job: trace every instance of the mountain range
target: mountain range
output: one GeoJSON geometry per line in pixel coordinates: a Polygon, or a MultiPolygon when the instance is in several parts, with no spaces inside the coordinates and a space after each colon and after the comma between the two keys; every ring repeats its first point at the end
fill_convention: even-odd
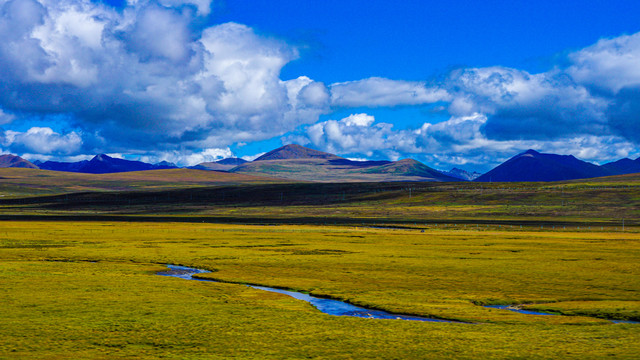
{"type": "MultiPolygon", "coordinates": [[[[458,168],[447,171],[438,171],[412,159],[404,159],[397,161],[354,161],[332,154],[293,144],[289,144],[266,153],[252,161],[248,161],[238,158],[228,158],[213,162],[206,162],[190,167],[191,169],[220,171],[233,173],[281,178],[300,181],[343,182],[416,181],[468,181],[491,182],[540,181],[557,181],[627,174],[640,172],[640,158],[633,160],[627,158],[605,164],[600,166],[580,160],[571,155],[544,154],[533,150],[529,150],[513,157],[483,175],[475,172],[471,173],[458,168]]],[[[70,172],[100,174],[135,171],[174,169],[176,165],[165,161],[155,164],[114,158],[101,153],[90,160],[76,162],[36,161],[32,163],[17,156],[8,154],[0,156],[0,167],[17,167],[70,172]]]]}
{"type": "Polygon", "coordinates": [[[599,177],[626,174],[640,172],[640,158],[634,160],[624,159],[600,166],[580,160],[571,155],[561,155],[540,153],[534,150],[529,150],[511,158],[474,180],[480,182],[508,182],[531,181],[558,181],[599,177]]]}
{"type": "Polygon", "coordinates": [[[39,168],[43,170],[48,170],[73,172],[99,174],[110,173],[135,171],[154,170],[178,168],[175,164],[164,162],[156,164],[149,164],[144,162],[127,160],[114,158],[104,154],[100,154],[89,160],[85,160],[77,162],[59,162],[51,161],[41,162],[37,161],[33,163],[39,168]]]}
{"type": "Polygon", "coordinates": [[[482,175],[483,174],[473,171],[475,172],[469,172],[465,170],[454,167],[454,168],[448,171],[441,171],[445,174],[458,179],[466,181],[472,181],[476,179],[482,175]]]}
{"type": "Polygon", "coordinates": [[[336,155],[308,148],[294,144],[290,144],[271,151],[259,157],[253,161],[242,164],[230,170],[231,172],[252,175],[266,175],[294,180],[332,182],[353,182],[357,181],[366,182],[393,181],[459,181],[459,179],[446,175],[413,159],[405,159],[393,162],[389,161],[355,161],[340,157],[336,155]]]}

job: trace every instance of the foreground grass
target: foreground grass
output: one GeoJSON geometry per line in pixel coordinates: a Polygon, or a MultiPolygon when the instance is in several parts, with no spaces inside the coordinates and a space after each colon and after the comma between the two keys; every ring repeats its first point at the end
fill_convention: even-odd
{"type": "Polygon", "coordinates": [[[583,309],[582,316],[604,312],[618,318],[635,318],[640,300],[640,233],[599,233],[445,230],[417,231],[299,226],[245,226],[167,223],[2,222],[0,228],[0,296],[3,300],[0,331],[0,358],[270,358],[599,358],[606,357],[635,358],[640,351],[640,329],[637,325],[613,324],[595,317],[531,316],[481,307],[476,304],[549,303],[557,310],[583,309]],[[297,289],[392,311],[468,321],[476,324],[450,324],[358,319],[323,315],[308,305],[283,295],[267,293],[234,284],[187,281],[152,275],[168,262],[212,270],[207,276],[230,282],[253,283],[297,289]]]}

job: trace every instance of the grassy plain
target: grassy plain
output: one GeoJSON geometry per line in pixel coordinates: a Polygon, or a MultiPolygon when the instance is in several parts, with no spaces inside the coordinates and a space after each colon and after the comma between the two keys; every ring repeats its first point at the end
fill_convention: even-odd
{"type": "Polygon", "coordinates": [[[496,225],[577,228],[621,230],[624,219],[626,227],[640,227],[640,175],[630,175],[552,183],[399,183],[294,183],[239,174],[179,169],[99,175],[66,173],[28,169],[0,169],[0,216],[30,215],[91,216],[95,215],[142,216],[175,216],[202,217],[202,221],[251,223],[328,224],[432,226],[436,224],[496,225]]]}
{"type": "Polygon", "coordinates": [[[339,358],[636,358],[640,351],[640,324],[614,324],[605,319],[640,320],[640,175],[551,183],[362,183],[334,184],[284,183],[279,180],[196,170],[166,170],[104,175],[75,174],[25,169],[0,169],[0,359],[98,359],[339,358]],[[294,289],[388,311],[470,322],[465,324],[360,319],[323,315],[309,305],[283,295],[258,291],[242,285],[247,283],[294,289]],[[223,283],[189,281],[153,275],[169,263],[211,270],[203,276],[223,283]],[[524,304],[528,308],[560,313],[568,316],[534,316],[480,306],[486,304],[524,304]]]}
{"type": "Polygon", "coordinates": [[[11,198],[86,192],[158,190],[163,190],[218,185],[216,186],[258,183],[286,182],[282,180],[264,177],[213,171],[205,171],[189,169],[172,169],[103,174],[89,174],[19,168],[0,168],[0,198],[11,198]]]}
{"type": "Polygon", "coordinates": [[[535,303],[566,312],[582,309],[581,315],[595,315],[596,309],[618,319],[637,319],[640,300],[640,234],[636,232],[591,232],[460,229],[401,230],[326,226],[259,226],[192,223],[8,221],[0,222],[0,297],[3,302],[0,331],[0,358],[74,359],[79,358],[139,358],[200,359],[233,358],[473,358],[636,358],[640,350],[640,324],[615,324],[590,316],[533,316],[479,306],[483,304],[535,303]],[[321,314],[309,305],[283,295],[257,291],[241,284],[252,283],[296,289],[395,312],[467,321],[474,324],[433,323],[336,317],[321,314]],[[229,283],[196,282],[153,275],[169,263],[212,270],[205,276],[229,283]]]}

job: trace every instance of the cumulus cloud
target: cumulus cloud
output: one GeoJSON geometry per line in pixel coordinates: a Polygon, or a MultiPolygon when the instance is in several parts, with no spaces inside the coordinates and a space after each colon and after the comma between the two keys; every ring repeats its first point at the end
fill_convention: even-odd
{"type": "Polygon", "coordinates": [[[245,25],[234,23],[208,25],[205,17],[211,14],[212,0],[130,0],[120,10],[91,0],[0,0],[0,116],[2,148],[17,152],[51,154],[68,157],[101,152],[120,153],[189,164],[228,155],[228,146],[282,136],[338,153],[371,156],[416,155],[439,162],[462,163],[465,158],[492,161],[528,148],[574,154],[597,160],[637,153],[640,131],[640,33],[605,39],[567,56],[567,64],[539,74],[505,67],[461,68],[437,81],[406,81],[378,77],[328,84],[303,76],[284,81],[279,74],[285,65],[299,57],[297,49],[284,41],[260,35],[245,25]],[[370,114],[355,114],[340,120],[317,121],[321,115],[343,108],[411,106],[433,104],[449,114],[449,120],[434,124],[427,120],[397,131],[389,119],[374,119],[370,114]],[[64,116],[66,125],[56,120],[57,133],[48,122],[64,116]],[[22,123],[39,119],[39,126],[22,123]]]}
{"type": "Polygon", "coordinates": [[[0,107],[0,125],[10,123],[15,119],[15,117],[14,115],[5,113],[0,107]]]}
{"type": "Polygon", "coordinates": [[[616,93],[622,89],[630,87],[638,88],[640,84],[640,32],[632,35],[624,35],[616,38],[599,40],[596,44],[570,54],[569,58],[572,64],[567,70],[568,74],[578,83],[616,93]]]}
{"type": "Polygon", "coordinates": [[[376,123],[374,117],[366,114],[354,114],[340,120],[329,120],[305,127],[299,132],[284,139],[285,142],[297,142],[327,151],[342,154],[361,154],[368,157],[396,159],[403,156],[410,156],[420,159],[430,165],[442,169],[448,169],[453,166],[469,166],[479,170],[487,170],[520,152],[530,149],[559,154],[571,154],[585,160],[599,162],[615,160],[626,157],[637,152],[633,143],[621,137],[613,135],[571,135],[551,140],[522,139],[508,140],[490,139],[483,130],[489,120],[486,115],[477,113],[463,116],[453,116],[448,120],[435,124],[425,123],[415,128],[395,130],[392,124],[384,123],[376,123]]]}
{"type": "Polygon", "coordinates": [[[162,5],[169,6],[179,7],[183,5],[192,5],[196,7],[198,14],[205,16],[210,14],[211,10],[211,6],[212,0],[161,0],[159,1],[162,5]]]}
{"type": "Polygon", "coordinates": [[[406,152],[413,149],[414,138],[406,136],[403,131],[393,131],[393,124],[387,123],[376,123],[373,116],[363,113],[351,115],[340,120],[329,120],[306,127],[302,132],[285,138],[285,142],[296,142],[306,144],[311,144],[315,147],[334,153],[360,153],[370,157],[377,156],[396,158],[399,152],[406,152]]]}
{"type": "Polygon", "coordinates": [[[209,148],[198,151],[172,151],[156,152],[139,156],[138,160],[149,163],[158,163],[164,161],[177,164],[181,166],[191,166],[206,162],[210,162],[220,160],[226,158],[235,157],[229,147],[225,148],[209,148]]]}
{"type": "MultiPolygon", "coordinates": [[[[387,129],[366,135],[372,139],[387,138],[387,148],[399,147],[389,143],[393,133],[402,133],[403,149],[421,154],[439,154],[440,159],[448,157],[452,163],[459,163],[464,156],[474,157],[474,151],[491,154],[489,158],[531,148],[562,153],[572,152],[593,160],[609,160],[617,156],[637,154],[637,145],[640,141],[640,49],[640,33],[599,41],[594,45],[568,55],[568,65],[537,74],[507,67],[463,68],[453,71],[440,82],[431,84],[375,78],[329,85],[332,106],[388,106],[443,103],[440,109],[448,112],[451,116],[450,120],[435,124],[426,123],[413,131],[418,137],[406,131],[396,132],[387,129]],[[415,143],[413,150],[405,144],[415,143]]],[[[357,146],[345,146],[353,143],[344,123],[337,137],[337,123],[328,121],[306,129],[306,139],[328,149],[342,149],[356,152],[357,146]],[[334,128],[333,137],[326,132],[334,128]]],[[[363,145],[359,153],[364,154],[371,150],[363,145]]]]}
{"type": "Polygon", "coordinates": [[[306,77],[285,81],[280,80],[280,71],[284,65],[298,57],[297,50],[281,41],[257,35],[251,28],[230,22],[199,29],[196,16],[209,14],[211,1],[130,1],[121,12],[105,5],[84,0],[0,0],[0,108],[9,113],[43,117],[65,114],[69,116],[69,126],[81,130],[86,137],[82,151],[138,152],[147,150],[170,151],[183,148],[193,150],[224,147],[236,142],[261,140],[284,134],[302,124],[314,123],[328,109],[329,95],[325,86],[306,77]]]}
{"type": "Polygon", "coordinates": [[[0,138],[4,147],[18,153],[31,153],[58,154],[64,155],[71,154],[79,150],[82,144],[82,138],[78,133],[72,132],[65,134],[60,134],[47,127],[34,127],[24,132],[19,132],[8,130],[4,132],[0,138]]]}
{"type": "Polygon", "coordinates": [[[443,89],[435,87],[429,87],[425,82],[414,82],[373,77],[363,80],[335,83],[330,86],[331,94],[331,104],[338,107],[383,106],[412,105],[426,104],[449,100],[450,98],[449,94],[443,89]]]}
{"type": "Polygon", "coordinates": [[[489,137],[496,139],[520,139],[524,138],[541,140],[562,137],[568,133],[597,134],[609,133],[605,112],[610,102],[606,99],[592,94],[585,88],[573,82],[563,74],[555,71],[538,74],[530,74],[521,70],[499,67],[465,69],[453,71],[445,85],[453,95],[448,111],[454,116],[466,116],[476,113],[487,114],[488,120],[484,130],[489,137]]]}

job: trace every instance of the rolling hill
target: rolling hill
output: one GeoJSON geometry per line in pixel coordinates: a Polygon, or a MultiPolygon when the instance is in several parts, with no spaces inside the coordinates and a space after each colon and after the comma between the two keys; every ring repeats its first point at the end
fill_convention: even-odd
{"type": "Polygon", "coordinates": [[[291,182],[272,178],[242,174],[186,169],[174,169],[122,172],[106,174],[92,174],[56,171],[43,170],[28,168],[0,168],[0,197],[10,197],[95,191],[100,192],[109,191],[160,190],[209,186],[219,186],[273,183],[291,182]]]}
{"type": "Polygon", "coordinates": [[[295,144],[289,144],[268,152],[257,158],[253,161],[281,160],[304,159],[344,159],[332,154],[308,148],[295,144]]]}
{"type": "Polygon", "coordinates": [[[28,168],[37,169],[38,167],[32,163],[18,156],[10,154],[0,155],[0,168],[28,168]]]}
{"type": "Polygon", "coordinates": [[[311,149],[295,144],[290,144],[269,152],[253,161],[238,166],[230,170],[231,172],[284,178],[294,180],[328,182],[369,182],[392,181],[460,181],[460,180],[443,174],[417,161],[410,159],[406,159],[394,162],[388,161],[354,161],[331,154],[311,149]]]}
{"type": "Polygon", "coordinates": [[[223,171],[228,171],[239,165],[246,163],[247,161],[240,158],[228,158],[213,162],[204,162],[194,166],[188,168],[200,170],[223,171]]]}

